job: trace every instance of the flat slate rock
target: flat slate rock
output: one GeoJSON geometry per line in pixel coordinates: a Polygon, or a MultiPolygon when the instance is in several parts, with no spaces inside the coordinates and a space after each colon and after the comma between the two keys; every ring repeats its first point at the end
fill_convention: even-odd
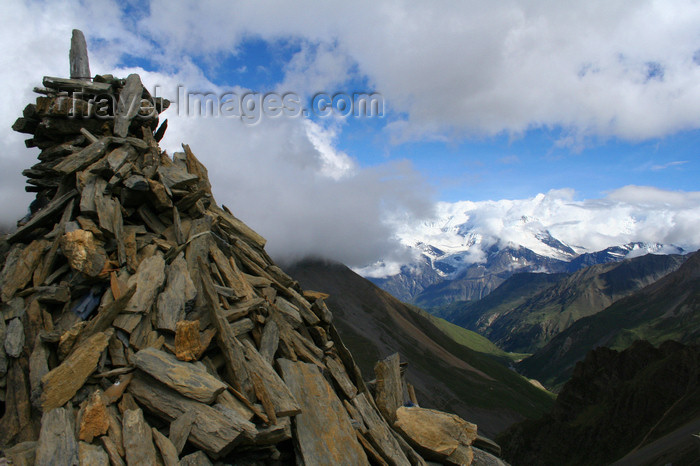
{"type": "Polygon", "coordinates": [[[104,155],[110,142],[109,138],[103,138],[91,144],[77,153],[74,153],[62,159],[60,163],[56,165],[53,169],[58,172],[67,175],[86,168],[104,155]]]}
{"type": "Polygon", "coordinates": [[[196,413],[193,411],[186,411],[180,415],[170,423],[169,439],[175,447],[178,454],[179,455],[182,451],[196,419],[196,413]]]}
{"type": "Polygon", "coordinates": [[[73,397],[84,384],[90,374],[95,371],[98,362],[103,351],[108,345],[112,332],[98,332],[86,340],[65,360],[58,366],[46,374],[41,381],[43,389],[41,400],[43,410],[48,411],[63,405],[73,397]]]}
{"type": "Polygon", "coordinates": [[[157,298],[157,328],[176,332],[177,322],[181,321],[185,319],[186,310],[192,305],[196,297],[197,290],[188,271],[187,264],[184,258],[184,254],[180,253],[170,265],[167,271],[167,283],[164,289],[157,298]]]}
{"type": "Polygon", "coordinates": [[[357,389],[351,381],[344,367],[332,357],[326,357],[324,361],[334,380],[345,394],[348,399],[353,399],[357,394],[357,389]]]}
{"type": "Polygon", "coordinates": [[[87,82],[83,80],[52,77],[45,76],[42,82],[44,86],[49,88],[72,92],[88,92],[98,94],[108,94],[111,89],[111,85],[106,83],[91,82],[87,82]]]}
{"type": "Polygon", "coordinates": [[[490,453],[485,451],[478,448],[472,448],[473,452],[473,460],[472,464],[475,466],[508,466],[505,462],[496,456],[490,453]]]}
{"type": "Polygon", "coordinates": [[[4,449],[4,454],[9,464],[18,465],[30,465],[35,464],[37,441],[26,441],[4,449]]]}
{"type": "Polygon", "coordinates": [[[245,279],[243,275],[237,267],[234,261],[230,261],[215,245],[210,246],[210,254],[227,286],[232,289],[237,297],[243,299],[249,299],[256,296],[252,287],[245,279]]]}
{"type": "Polygon", "coordinates": [[[204,452],[200,451],[184,456],[180,461],[180,466],[213,466],[213,464],[204,452]]]}
{"type": "Polygon", "coordinates": [[[301,410],[299,402],[288,387],[269,363],[260,355],[251,342],[246,340],[243,344],[244,352],[249,373],[254,374],[260,381],[268,395],[273,406],[277,417],[297,415],[301,410]]]}
{"type": "Polygon", "coordinates": [[[24,288],[30,281],[36,268],[40,263],[42,258],[42,254],[47,250],[50,243],[45,240],[35,240],[25,247],[17,245],[12,248],[5,262],[2,273],[0,276],[0,296],[3,302],[8,302],[15,292],[24,288]]]}
{"type": "Polygon", "coordinates": [[[377,362],[374,369],[376,380],[376,393],[375,397],[376,403],[381,413],[389,423],[393,423],[396,419],[396,410],[403,405],[403,398],[402,383],[400,371],[400,360],[398,352],[381,361],[377,362]]]}
{"type": "Polygon", "coordinates": [[[217,331],[217,341],[220,349],[225,361],[227,369],[232,376],[233,387],[249,399],[248,400],[252,399],[253,393],[253,388],[248,372],[241,342],[237,339],[233,330],[226,319],[219,303],[219,299],[214,288],[211,276],[207,272],[208,270],[202,258],[197,256],[197,260],[199,267],[203,294],[208,305],[209,316],[214,327],[217,331]]]}
{"type": "Polygon", "coordinates": [[[150,426],[146,423],[141,408],[134,410],[126,410],[123,414],[123,429],[122,433],[127,465],[156,465],[156,450],[152,438],[152,434],[150,426]]]}
{"type": "Polygon", "coordinates": [[[179,466],[179,461],[178,457],[179,453],[171,441],[156,429],[152,428],[153,439],[159,450],[165,466],[179,466]]]}
{"type": "Polygon", "coordinates": [[[161,254],[157,254],[143,260],[140,264],[136,274],[129,278],[128,285],[130,287],[136,284],[137,288],[135,293],[125,308],[123,312],[134,313],[142,313],[147,311],[153,303],[162,287],[166,277],[165,270],[165,262],[161,254]]]}
{"type": "MultiPolygon", "coordinates": [[[[242,418],[236,423],[232,422],[231,416],[226,416],[212,407],[185,397],[152,379],[149,380],[138,374],[129,385],[128,392],[134,396],[140,404],[154,414],[170,422],[180,418],[184,413],[192,412],[196,415],[189,436],[189,441],[214,457],[218,457],[226,454],[239,442],[244,431],[255,434],[255,425],[242,418]]],[[[178,447],[177,443],[173,442],[178,447]]]]}
{"type": "Polygon", "coordinates": [[[397,417],[394,427],[408,442],[423,453],[440,458],[447,458],[455,452],[460,446],[469,447],[477,436],[477,426],[462,419],[456,415],[435,410],[416,407],[401,407],[396,411],[397,417]]]}
{"type": "Polygon", "coordinates": [[[71,465],[75,465],[79,464],[78,446],[74,433],[74,419],[72,411],[69,409],[59,407],[45,412],[42,417],[41,430],[36,450],[36,460],[35,464],[38,466],[52,466],[56,464],[59,458],[62,464],[71,465]]]}
{"type": "Polygon", "coordinates": [[[124,86],[119,96],[119,100],[114,121],[114,128],[113,132],[115,136],[123,137],[127,136],[129,127],[131,120],[135,117],[139,110],[143,88],[139,74],[130,74],[127,78],[124,86]]]}
{"type": "Polygon", "coordinates": [[[381,455],[388,464],[399,466],[409,466],[411,463],[406,456],[400,444],[394,436],[391,429],[384,419],[372,404],[370,400],[365,393],[360,393],[352,400],[352,404],[361,416],[367,428],[367,435],[368,439],[372,445],[381,455]]]}
{"type": "Polygon", "coordinates": [[[31,392],[31,400],[39,400],[41,393],[41,380],[49,371],[48,360],[50,352],[50,348],[41,340],[41,336],[37,336],[35,340],[35,344],[29,359],[29,377],[31,392]]]}
{"type": "Polygon", "coordinates": [[[285,359],[278,359],[277,362],[281,370],[284,380],[301,406],[302,412],[294,418],[294,430],[303,462],[307,465],[358,465],[369,464],[366,454],[358,441],[348,415],[339,398],[315,365],[299,361],[295,362],[285,359]]]}
{"type": "Polygon", "coordinates": [[[125,463],[120,453],[116,443],[111,437],[107,436],[101,436],[100,440],[104,449],[108,456],[111,466],[124,466],[125,463]]]}
{"type": "Polygon", "coordinates": [[[177,189],[184,188],[199,181],[199,177],[191,174],[181,168],[174,165],[169,166],[160,166],[157,171],[164,185],[171,189],[177,189]]]}
{"type": "Polygon", "coordinates": [[[277,324],[272,320],[268,320],[263,327],[259,352],[262,357],[269,363],[272,363],[279,344],[279,329],[277,324]]]}
{"type": "Polygon", "coordinates": [[[134,364],[140,369],[179,393],[187,397],[210,405],[225,388],[226,384],[210,374],[200,366],[193,363],[181,361],[171,354],[152,348],[145,348],[136,353],[133,359],[134,364]]]}
{"type": "MultiPolygon", "coordinates": [[[[7,372],[8,364],[7,355],[5,349],[4,344],[0,344],[0,378],[5,376],[7,372]]],[[[5,319],[0,311],[0,341],[6,342],[6,328],[5,319]]]]}
{"type": "Polygon", "coordinates": [[[110,461],[108,455],[103,448],[98,445],[94,445],[81,441],[79,444],[79,459],[80,465],[99,466],[110,466],[110,461]]]}
{"type": "Polygon", "coordinates": [[[63,209],[66,204],[74,197],[78,194],[78,190],[74,189],[51,200],[48,205],[36,212],[30,220],[7,238],[7,241],[11,243],[25,239],[32,234],[35,229],[51,222],[63,209]]]}
{"type": "Polygon", "coordinates": [[[20,355],[23,349],[25,341],[25,331],[21,319],[15,318],[10,321],[5,331],[4,349],[7,356],[14,358],[18,358],[20,355]]]}
{"type": "Polygon", "coordinates": [[[89,80],[91,76],[86,41],[83,32],[77,29],[72,30],[71,46],[69,54],[70,72],[71,79],[80,79],[89,80]]]}

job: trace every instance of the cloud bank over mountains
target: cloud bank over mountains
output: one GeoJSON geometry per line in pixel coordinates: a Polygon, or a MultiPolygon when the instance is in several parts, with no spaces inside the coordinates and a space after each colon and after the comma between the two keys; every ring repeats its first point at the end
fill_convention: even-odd
{"type": "MultiPolygon", "coordinates": [[[[489,247],[523,246],[541,255],[564,260],[572,259],[569,255],[547,245],[548,237],[544,237],[545,232],[570,247],[577,253],[594,252],[613,246],[636,242],[665,244],[659,252],[676,252],[672,245],[692,252],[700,247],[700,237],[692,232],[700,231],[700,192],[679,192],[641,186],[626,186],[611,192],[599,199],[575,200],[572,189],[554,190],[526,199],[473,202],[437,203],[434,218],[421,222],[396,224],[397,235],[405,246],[413,248],[414,257],[422,252],[420,243],[436,247],[445,253],[460,253],[464,264],[485,262],[489,247]]],[[[376,278],[399,273],[401,265],[409,265],[411,261],[384,260],[366,267],[356,268],[362,274],[376,278]]]]}
{"type": "MultiPolygon", "coordinates": [[[[507,133],[517,137],[532,128],[563,127],[567,136],[561,144],[579,144],[588,137],[644,140],[700,127],[700,41],[696,27],[700,22],[700,6],[693,1],[659,2],[648,1],[606,2],[502,2],[470,1],[436,6],[431,2],[202,2],[176,2],[157,0],[145,4],[99,1],[10,1],[3,5],[0,33],[4,64],[0,69],[5,101],[0,109],[0,213],[7,224],[24,215],[32,196],[23,192],[21,170],[30,166],[37,151],[25,149],[22,136],[9,130],[44,75],[65,76],[68,70],[67,50],[72,27],[83,29],[88,39],[92,73],[140,74],[146,86],[160,85],[168,99],[178,85],[217,92],[228,89],[209,76],[224,56],[237,53],[248,39],[279,43],[291,50],[274,90],[310,93],[339,89],[358,80],[382,92],[392,112],[384,131],[388,141],[445,141],[507,133]],[[141,67],[123,68],[125,59],[142,63],[141,67]]],[[[595,200],[575,201],[572,193],[562,191],[523,200],[437,205],[425,178],[407,161],[395,157],[365,168],[338,146],[344,123],[333,120],[314,122],[300,118],[264,119],[255,127],[223,118],[193,118],[166,112],[170,126],[162,145],[171,153],[187,142],[209,169],[217,200],[269,239],[269,251],[279,259],[293,259],[313,254],[360,266],[381,258],[399,263],[407,259],[399,224],[416,225],[444,212],[474,206],[470,220],[488,236],[510,240],[508,224],[525,214],[540,220],[562,241],[586,247],[630,240],[660,241],[692,246],[699,225],[698,194],[626,186],[595,200]]]]}

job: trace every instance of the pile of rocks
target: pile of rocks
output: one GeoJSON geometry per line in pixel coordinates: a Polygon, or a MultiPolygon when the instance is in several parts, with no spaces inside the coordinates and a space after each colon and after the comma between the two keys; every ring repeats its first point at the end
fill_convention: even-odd
{"type": "Polygon", "coordinates": [[[322,293],[307,291],[275,265],[263,248],[266,241],[213,199],[206,169],[186,145],[171,158],[158,147],[168,120],[158,127],[159,115],[169,102],[151,97],[135,73],[123,80],[108,76],[90,77],[85,41],[81,33],[75,30],[71,50],[71,80],[46,77],[36,104],[29,104],[13,129],[33,135],[26,146],[40,148],[39,162],[26,172],[30,191],[38,193],[29,214],[1,244],[0,374],[3,414],[0,424],[0,447],[15,464],[209,464],[213,462],[242,464],[297,463],[306,464],[425,464],[423,457],[453,464],[470,464],[477,427],[451,414],[420,408],[402,376],[398,354],[376,364],[377,379],[370,390],[337,333],[322,293]]]}

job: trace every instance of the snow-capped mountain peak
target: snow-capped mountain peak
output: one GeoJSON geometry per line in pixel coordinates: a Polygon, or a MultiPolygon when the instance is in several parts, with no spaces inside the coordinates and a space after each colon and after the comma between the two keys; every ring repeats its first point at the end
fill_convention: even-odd
{"type": "Polygon", "coordinates": [[[487,294],[509,276],[517,272],[569,273],[591,265],[622,260],[650,253],[664,254],[684,252],[682,248],[658,243],[623,240],[633,236],[635,219],[631,218],[601,218],[598,222],[598,230],[586,235],[584,227],[586,220],[576,206],[562,207],[568,200],[542,195],[524,201],[497,201],[444,203],[439,205],[437,215],[432,220],[415,225],[400,225],[397,235],[403,245],[412,252],[413,259],[406,263],[378,263],[357,271],[401,299],[411,302],[419,296],[434,304],[453,299],[479,299],[487,294]]]}

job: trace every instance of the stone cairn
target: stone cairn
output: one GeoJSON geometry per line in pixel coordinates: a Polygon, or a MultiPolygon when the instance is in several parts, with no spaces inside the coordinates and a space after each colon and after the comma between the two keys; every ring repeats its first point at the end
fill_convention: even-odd
{"type": "Polygon", "coordinates": [[[158,147],[168,122],[158,126],[159,115],[170,103],[151,96],[135,73],[122,80],[108,75],[90,76],[85,37],[75,30],[70,51],[71,79],[44,77],[36,103],[28,105],[12,129],[33,135],[25,144],[40,149],[39,162],[23,173],[28,179],[27,191],[37,193],[29,214],[0,244],[1,259],[0,380],[1,393],[0,457],[15,464],[163,465],[249,464],[425,464],[424,458],[450,464],[471,464],[476,427],[454,415],[418,407],[411,387],[404,382],[398,354],[378,363],[371,391],[336,331],[322,293],[305,291],[276,265],[264,251],[265,240],[214,200],[206,170],[187,145],[171,158],[158,147]]]}

